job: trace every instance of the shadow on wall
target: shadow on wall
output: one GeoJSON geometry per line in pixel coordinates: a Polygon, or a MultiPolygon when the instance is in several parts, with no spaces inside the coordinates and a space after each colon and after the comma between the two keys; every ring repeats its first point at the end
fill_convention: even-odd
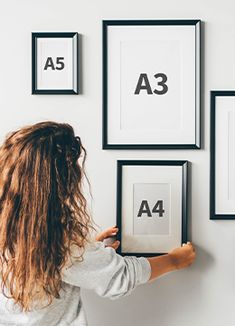
{"type": "MultiPolygon", "coordinates": [[[[157,325],[162,326],[182,326],[190,325],[192,321],[191,318],[196,314],[202,314],[206,306],[203,297],[203,285],[204,274],[210,270],[214,262],[213,257],[202,248],[196,246],[197,258],[194,264],[188,269],[170,273],[148,284],[139,286],[131,295],[122,298],[118,300],[111,300],[100,298],[91,291],[82,291],[83,302],[88,316],[89,326],[153,326],[157,325]],[[113,316],[112,320],[107,320],[104,311],[109,311],[109,316],[113,316]],[[174,298],[178,298],[177,302],[174,298]],[[132,308],[130,311],[128,307],[132,308]]],[[[203,326],[203,322],[199,325],[203,326]]]]}

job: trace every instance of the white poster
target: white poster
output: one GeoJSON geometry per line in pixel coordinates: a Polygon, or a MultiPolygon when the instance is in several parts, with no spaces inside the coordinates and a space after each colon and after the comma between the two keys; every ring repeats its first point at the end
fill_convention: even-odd
{"type": "Polygon", "coordinates": [[[172,130],[181,128],[182,115],[181,104],[181,81],[179,78],[181,70],[180,42],[176,40],[168,41],[153,40],[151,41],[127,41],[121,42],[120,47],[121,54],[120,55],[121,93],[120,106],[121,122],[120,129],[123,130],[149,130],[164,129],[172,130]]]}
{"type": "Polygon", "coordinates": [[[134,222],[133,224],[134,228],[133,233],[136,234],[143,234],[169,235],[170,229],[170,184],[153,184],[133,184],[133,194],[134,198],[133,203],[134,204],[133,215],[134,222]]]}
{"type": "Polygon", "coordinates": [[[73,88],[73,40],[69,38],[39,38],[37,44],[38,49],[37,52],[37,83],[38,89],[69,89],[73,88]]]}

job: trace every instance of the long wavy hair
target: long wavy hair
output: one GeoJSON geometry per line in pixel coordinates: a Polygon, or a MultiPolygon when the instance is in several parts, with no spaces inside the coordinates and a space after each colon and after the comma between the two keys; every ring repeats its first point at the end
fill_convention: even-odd
{"type": "Polygon", "coordinates": [[[2,293],[9,298],[13,298],[15,303],[19,304],[23,311],[28,311],[33,308],[35,302],[41,303],[45,306],[49,305],[54,298],[59,298],[62,285],[61,271],[71,254],[71,249],[74,245],[78,247],[78,259],[82,259],[85,245],[89,238],[90,231],[93,227],[90,215],[87,211],[86,199],[83,194],[84,161],[87,155],[79,137],[75,137],[73,128],[68,124],[57,123],[48,121],[25,127],[8,135],[0,150],[0,272],[2,293]]]}

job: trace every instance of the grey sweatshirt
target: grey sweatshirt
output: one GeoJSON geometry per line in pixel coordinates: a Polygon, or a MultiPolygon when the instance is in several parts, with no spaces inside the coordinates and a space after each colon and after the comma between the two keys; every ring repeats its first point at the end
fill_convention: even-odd
{"type": "Polygon", "coordinates": [[[63,288],[60,292],[60,299],[54,299],[51,305],[45,308],[25,313],[21,312],[20,308],[14,304],[13,300],[5,298],[0,292],[0,326],[20,326],[18,325],[33,326],[88,326],[80,295],[80,288],[90,289],[95,291],[99,296],[115,299],[129,294],[140,284],[145,283],[149,280],[151,272],[151,268],[147,259],[143,257],[123,257],[117,254],[115,250],[109,247],[105,247],[102,242],[97,242],[87,246],[82,263],[72,258],[67,266],[62,271],[63,288]]]}

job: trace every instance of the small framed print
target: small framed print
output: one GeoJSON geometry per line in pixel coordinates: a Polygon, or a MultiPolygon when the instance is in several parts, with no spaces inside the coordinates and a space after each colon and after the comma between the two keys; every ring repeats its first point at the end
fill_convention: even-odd
{"type": "Polygon", "coordinates": [[[182,243],[187,241],[187,177],[188,161],[164,161],[126,160],[128,161],[119,160],[117,164],[117,226],[119,229],[118,238],[121,243],[118,252],[124,255],[147,256],[151,256],[163,254],[168,252],[175,247],[181,246],[182,243]]]}
{"type": "Polygon", "coordinates": [[[78,62],[78,33],[74,32],[55,33],[57,32],[49,33],[44,32],[42,33],[32,33],[32,94],[79,94],[78,62]]]}
{"type": "Polygon", "coordinates": [[[201,20],[140,20],[136,21],[124,20],[109,20],[103,22],[103,149],[200,149],[200,38],[201,20]]]}
{"type": "Polygon", "coordinates": [[[210,194],[210,219],[220,219],[224,220],[229,219],[235,219],[235,139],[235,91],[211,91],[211,156],[210,160],[211,164],[211,174],[210,185],[211,189],[210,194]]]}

